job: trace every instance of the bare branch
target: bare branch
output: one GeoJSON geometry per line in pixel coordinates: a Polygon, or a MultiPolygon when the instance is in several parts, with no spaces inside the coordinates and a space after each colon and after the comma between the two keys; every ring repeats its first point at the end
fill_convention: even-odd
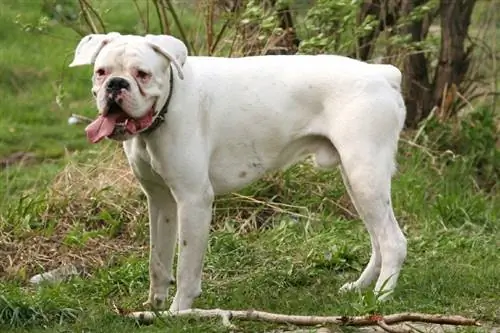
{"type": "Polygon", "coordinates": [[[150,3],[148,0],[146,3],[146,32],[149,33],[150,33],[150,3]]]}
{"type": "Polygon", "coordinates": [[[188,52],[193,55],[197,55],[197,52],[193,45],[189,40],[183,26],[171,1],[172,0],[165,0],[165,1],[174,21],[178,28],[184,43],[185,43],[188,48],[188,52]]]}
{"type": "Polygon", "coordinates": [[[212,45],[209,51],[210,53],[208,54],[213,54],[215,51],[219,43],[222,39],[222,37],[226,31],[229,26],[230,23],[232,23],[234,22],[230,19],[226,19],[223,24],[223,25],[216,36],[215,40],[212,45]]]}
{"type": "Polygon", "coordinates": [[[152,312],[154,311],[134,312],[126,313],[122,310],[117,310],[118,313],[127,317],[135,319],[142,323],[151,323],[156,317],[177,317],[192,316],[200,318],[222,318],[224,326],[232,326],[229,320],[234,319],[254,321],[262,321],[281,324],[291,324],[299,326],[331,325],[350,326],[372,326],[377,325],[391,333],[401,333],[402,329],[398,329],[388,326],[405,322],[418,322],[440,324],[470,326],[481,326],[477,320],[456,315],[451,316],[416,313],[401,313],[383,316],[379,315],[353,316],[319,316],[289,315],[272,313],[254,310],[236,310],[214,309],[190,309],[172,313],[168,311],[152,312]]]}
{"type": "MultiPolygon", "coordinates": [[[[85,7],[89,9],[98,21],[103,33],[107,32],[106,31],[106,28],[104,23],[100,15],[99,14],[91,4],[86,0],[79,0],[80,4],[80,6],[82,3],[86,6],[85,7]]],[[[86,13],[92,24],[94,24],[89,13],[86,10],[86,13]]],[[[94,25],[92,29],[96,29],[97,33],[98,31],[97,27],[94,25]]],[[[81,6],[82,7],[82,11],[83,9],[83,7],[81,6]]]]}
{"type": "Polygon", "coordinates": [[[206,0],[204,1],[205,13],[205,23],[206,35],[206,39],[208,54],[209,56],[212,55],[213,46],[214,42],[213,38],[214,34],[214,28],[213,30],[214,22],[214,5],[213,0],[206,0]]]}
{"type": "MultiPolygon", "coordinates": [[[[494,53],[491,55],[492,61],[492,67],[493,77],[491,81],[491,88],[495,94],[493,97],[492,104],[492,111],[494,115],[496,111],[497,98],[498,94],[498,82],[497,78],[499,77],[498,74],[497,62],[496,61],[497,59],[494,53]]],[[[499,29],[493,29],[493,34],[492,39],[493,49],[497,50],[497,30],[499,29]]],[[[497,17],[498,13],[498,12],[493,9],[496,14],[495,13],[495,18],[497,17]]]]}
{"type": "Polygon", "coordinates": [[[87,7],[88,7],[88,3],[84,0],[79,0],[79,3],[82,13],[84,19],[87,24],[87,25],[91,30],[92,33],[96,34],[100,33],[99,32],[95,24],[92,19],[87,7]]]}
{"type": "Polygon", "coordinates": [[[155,7],[159,21],[160,26],[160,30],[162,34],[170,34],[170,31],[167,17],[165,12],[162,7],[161,0],[153,0],[153,3],[155,7]]]}
{"type": "MultiPolygon", "coordinates": [[[[148,11],[146,8],[146,20],[141,10],[137,1],[138,0],[133,0],[134,5],[138,13],[139,17],[139,18],[141,21],[144,29],[146,33],[150,32],[147,30],[149,29],[148,24],[148,11]]],[[[149,5],[149,2],[146,2],[147,6],[149,5]]]]}

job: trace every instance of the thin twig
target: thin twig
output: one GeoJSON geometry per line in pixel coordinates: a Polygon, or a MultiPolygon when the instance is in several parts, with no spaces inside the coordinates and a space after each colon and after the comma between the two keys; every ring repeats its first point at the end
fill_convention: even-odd
{"type": "Polygon", "coordinates": [[[210,52],[211,54],[215,53],[217,47],[221,41],[228,27],[234,23],[237,19],[239,16],[239,11],[231,14],[231,18],[227,18],[224,22],[215,39],[212,46],[211,47],[210,52]]]}
{"type": "Polygon", "coordinates": [[[213,32],[214,16],[214,7],[213,0],[205,0],[205,4],[206,10],[205,17],[206,35],[206,39],[208,54],[209,56],[212,55],[213,45],[214,41],[213,40],[214,30],[213,32]]]}
{"type": "Polygon", "coordinates": [[[443,121],[447,119],[445,119],[446,115],[445,112],[447,112],[447,110],[445,110],[445,104],[447,99],[449,86],[448,88],[448,82],[445,82],[445,83],[442,94],[441,103],[440,107],[435,111],[438,111],[437,117],[438,115],[438,120],[442,122],[443,121]]]}
{"type": "Polygon", "coordinates": [[[153,3],[155,7],[157,14],[160,26],[160,30],[162,34],[169,34],[169,31],[168,20],[164,11],[161,4],[161,0],[154,0],[153,3]]]}
{"type": "Polygon", "coordinates": [[[308,216],[303,214],[297,213],[290,211],[288,211],[280,207],[281,206],[288,208],[299,208],[308,210],[306,209],[308,208],[301,206],[296,206],[280,203],[273,203],[267,202],[253,198],[253,197],[242,195],[238,193],[232,193],[233,196],[252,202],[265,205],[273,209],[278,212],[283,213],[284,213],[298,217],[307,219],[311,219],[311,216],[308,216]]]}
{"type": "Polygon", "coordinates": [[[228,52],[227,57],[232,57],[233,55],[234,50],[236,43],[238,39],[238,35],[239,34],[235,33],[228,52]]]}
{"type": "Polygon", "coordinates": [[[72,117],[76,119],[80,122],[89,124],[93,122],[93,119],[83,116],[75,114],[72,114],[71,118],[72,117]]]}
{"type": "Polygon", "coordinates": [[[474,106],[472,104],[470,100],[469,100],[464,96],[457,90],[455,93],[463,102],[463,103],[469,107],[472,112],[474,110],[474,106]]]}
{"type": "Polygon", "coordinates": [[[106,33],[106,27],[104,23],[104,22],[99,14],[94,7],[90,5],[90,3],[85,0],[83,0],[99,22],[100,25],[102,29],[102,33],[106,33]]]}
{"type": "Polygon", "coordinates": [[[87,4],[85,0],[79,0],[80,8],[81,8],[84,19],[86,21],[87,25],[91,30],[92,33],[96,34],[100,33],[99,32],[88,11],[87,4]]]}
{"type": "MultiPolygon", "coordinates": [[[[498,92],[498,82],[497,78],[500,77],[497,75],[498,73],[496,58],[495,53],[492,53],[492,70],[494,75],[493,76],[491,83],[492,89],[495,93],[493,96],[492,107],[492,113],[495,114],[496,104],[498,92]]],[[[495,51],[497,48],[497,30],[499,29],[493,29],[492,43],[493,45],[492,47],[495,51]]],[[[495,19],[494,21],[497,22],[496,17],[498,15],[498,11],[493,8],[495,19]]],[[[492,3],[493,5],[493,0],[492,3]]]]}
{"type": "Polygon", "coordinates": [[[334,205],[345,213],[347,213],[351,218],[355,218],[359,215],[358,214],[350,210],[346,207],[343,206],[334,200],[330,200],[334,205]]]}
{"type": "Polygon", "coordinates": [[[174,21],[178,28],[184,43],[185,43],[188,49],[188,53],[192,55],[197,55],[197,51],[194,46],[189,40],[183,26],[171,1],[172,0],[165,0],[167,6],[171,14],[174,21]]]}
{"type": "MultiPolygon", "coordinates": [[[[370,326],[377,325],[385,329],[392,325],[405,322],[419,322],[439,324],[470,326],[481,326],[477,320],[456,315],[451,316],[416,313],[401,313],[383,316],[379,315],[353,316],[317,316],[289,315],[272,313],[254,310],[236,310],[214,309],[192,309],[176,312],[163,311],[155,312],[151,311],[137,312],[131,312],[127,313],[122,310],[116,312],[127,317],[135,319],[142,323],[151,323],[159,316],[164,318],[169,317],[177,317],[192,316],[200,318],[222,318],[224,326],[231,325],[229,319],[235,319],[253,321],[262,321],[283,324],[291,324],[299,326],[331,325],[352,326],[370,326]]],[[[391,326],[391,333],[396,332],[391,326]]]]}
{"type": "Polygon", "coordinates": [[[400,138],[400,140],[399,141],[407,144],[411,146],[419,149],[422,151],[431,158],[431,164],[435,164],[436,159],[437,157],[433,154],[431,153],[429,148],[423,146],[416,143],[414,142],[416,141],[411,141],[400,138]]]}
{"type": "Polygon", "coordinates": [[[423,132],[428,123],[434,115],[437,109],[436,105],[429,113],[425,120],[424,120],[422,124],[418,130],[413,140],[414,144],[418,140],[420,136],[423,132]]]}
{"type": "MultiPolygon", "coordinates": [[[[134,5],[138,13],[140,19],[142,23],[144,29],[147,34],[148,30],[148,29],[146,21],[138,3],[137,0],[133,0],[134,5]]],[[[149,3],[148,1],[147,4],[149,3]]],[[[147,12],[146,14],[148,14],[147,12]]]]}
{"type": "MultiPolygon", "coordinates": [[[[472,95],[469,96],[468,99],[470,103],[478,98],[482,97],[486,98],[487,97],[491,97],[494,99],[496,99],[499,95],[500,97],[500,91],[486,91],[488,92],[483,92],[472,95]]],[[[494,81],[493,83],[492,81],[492,86],[495,85],[494,81]]],[[[495,105],[495,103],[494,102],[493,105],[493,109],[495,105]]],[[[495,89],[497,88],[492,88],[495,89]]]]}
{"type": "Polygon", "coordinates": [[[146,3],[146,33],[150,33],[150,3],[148,0],[146,3]]]}
{"type": "MultiPolygon", "coordinates": [[[[83,29],[82,29],[67,18],[63,15],[60,15],[58,19],[61,21],[62,25],[63,25],[71,29],[75,32],[82,37],[84,37],[88,32],[83,29]]],[[[59,36],[53,35],[44,31],[40,31],[39,33],[42,33],[46,35],[51,37],[55,37],[59,39],[66,40],[66,38],[59,36]]]]}

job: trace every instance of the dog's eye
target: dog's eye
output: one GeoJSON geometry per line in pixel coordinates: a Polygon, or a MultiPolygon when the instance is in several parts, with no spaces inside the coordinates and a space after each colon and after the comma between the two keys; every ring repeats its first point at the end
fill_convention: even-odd
{"type": "Polygon", "coordinates": [[[150,74],[144,71],[140,70],[138,70],[136,76],[140,79],[144,79],[148,78],[150,74]]]}
{"type": "Polygon", "coordinates": [[[102,76],[106,74],[104,73],[106,73],[104,69],[99,69],[97,70],[96,70],[95,74],[98,76],[102,76]]]}

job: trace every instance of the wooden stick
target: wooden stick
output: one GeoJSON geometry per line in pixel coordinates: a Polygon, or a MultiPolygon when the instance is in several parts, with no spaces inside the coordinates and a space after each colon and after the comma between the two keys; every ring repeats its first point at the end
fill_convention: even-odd
{"type": "Polygon", "coordinates": [[[83,116],[76,114],[72,114],[71,117],[77,120],[77,123],[84,123],[89,124],[93,122],[93,119],[83,116]]]}
{"type": "Polygon", "coordinates": [[[142,323],[151,323],[157,317],[175,317],[192,316],[201,318],[205,317],[219,317],[223,320],[223,325],[233,327],[229,320],[234,319],[256,321],[263,321],[282,324],[291,324],[299,326],[331,325],[352,326],[369,326],[376,325],[391,333],[403,331],[399,329],[388,326],[399,323],[406,322],[420,322],[438,324],[458,325],[467,326],[481,326],[477,320],[456,315],[447,316],[438,314],[406,313],[393,314],[384,316],[380,315],[352,316],[322,316],[286,315],[253,310],[235,310],[213,309],[190,309],[172,313],[168,311],[160,311],[156,312],[150,311],[124,313],[124,311],[116,311],[121,314],[137,320],[142,323]]]}

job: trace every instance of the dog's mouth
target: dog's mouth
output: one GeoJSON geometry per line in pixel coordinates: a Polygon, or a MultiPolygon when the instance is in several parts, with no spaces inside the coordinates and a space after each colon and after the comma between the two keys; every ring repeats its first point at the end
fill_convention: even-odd
{"type": "Polygon", "coordinates": [[[112,138],[116,136],[122,137],[127,134],[133,135],[149,127],[153,123],[154,105],[152,107],[147,113],[147,114],[140,118],[132,118],[120,108],[117,104],[113,104],[105,115],[99,115],[99,117],[87,126],[85,130],[87,135],[88,140],[92,143],[97,143],[105,138],[112,138]]]}

